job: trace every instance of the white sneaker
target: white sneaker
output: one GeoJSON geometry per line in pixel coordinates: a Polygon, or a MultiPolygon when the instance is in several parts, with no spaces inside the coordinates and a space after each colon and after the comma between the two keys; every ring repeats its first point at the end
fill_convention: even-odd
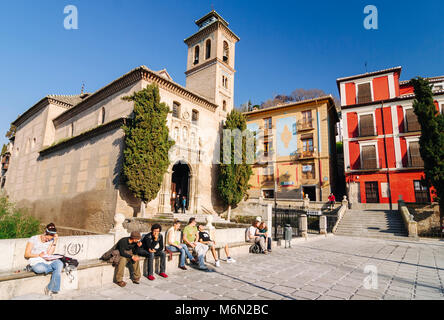
{"type": "Polygon", "coordinates": [[[216,268],[217,267],[220,267],[220,262],[218,259],[215,263],[216,268]]]}
{"type": "Polygon", "coordinates": [[[227,258],[227,263],[235,263],[236,261],[236,260],[230,257],[231,258],[227,258]]]}

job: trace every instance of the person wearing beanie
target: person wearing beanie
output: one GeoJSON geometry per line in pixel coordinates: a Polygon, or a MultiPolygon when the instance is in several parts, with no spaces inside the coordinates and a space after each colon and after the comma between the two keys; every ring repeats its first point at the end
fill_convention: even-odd
{"type": "Polygon", "coordinates": [[[50,282],[44,289],[45,294],[51,296],[60,292],[61,274],[64,266],[61,260],[57,259],[55,260],[50,257],[55,251],[58,239],[57,231],[53,222],[47,225],[43,234],[34,236],[29,239],[26,246],[24,257],[29,261],[32,271],[38,274],[47,274],[52,273],[50,282]]]}
{"type": "Polygon", "coordinates": [[[141,241],[141,236],[140,232],[134,231],[130,233],[130,237],[125,237],[119,240],[116,245],[116,249],[119,251],[120,257],[119,262],[117,266],[116,277],[116,284],[122,287],[126,287],[126,282],[123,281],[124,270],[126,265],[128,265],[130,273],[130,278],[134,284],[139,284],[141,276],[139,262],[141,258],[137,255],[137,251],[142,245],[141,241]]]}

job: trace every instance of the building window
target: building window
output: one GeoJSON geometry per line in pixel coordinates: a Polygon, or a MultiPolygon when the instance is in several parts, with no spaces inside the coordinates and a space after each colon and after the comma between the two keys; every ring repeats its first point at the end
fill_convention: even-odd
{"type": "Polygon", "coordinates": [[[179,134],[179,128],[177,127],[175,127],[173,133],[173,137],[176,142],[178,142],[179,134]]]}
{"type": "Polygon", "coordinates": [[[224,111],[228,110],[226,108],[226,102],[227,101],[223,100],[223,111],[224,111]]]}
{"type": "Polygon", "coordinates": [[[70,132],[70,136],[73,137],[74,135],[74,123],[71,123],[70,132]]]}
{"type": "Polygon", "coordinates": [[[375,135],[375,130],[374,126],[373,115],[372,114],[368,114],[366,115],[360,115],[359,118],[359,135],[360,137],[373,136],[375,135]]]}
{"type": "Polygon", "coordinates": [[[263,197],[266,199],[273,199],[274,197],[274,190],[264,190],[262,191],[263,193],[263,197]]]}
{"type": "Polygon", "coordinates": [[[194,64],[198,64],[199,62],[199,53],[200,49],[199,46],[196,46],[194,52],[194,64]]]}
{"type": "Polygon", "coordinates": [[[372,102],[371,88],[371,84],[369,83],[365,83],[361,84],[358,84],[358,95],[357,99],[359,104],[364,103],[372,102]]]}
{"type": "Polygon", "coordinates": [[[197,110],[193,109],[192,112],[192,121],[194,124],[198,124],[197,123],[199,119],[199,112],[197,110]]]}
{"type": "Polygon", "coordinates": [[[413,108],[410,108],[405,110],[405,120],[407,128],[407,132],[412,132],[419,131],[422,129],[421,128],[416,115],[413,108]]]}
{"type": "Polygon", "coordinates": [[[309,139],[304,139],[302,140],[303,150],[304,153],[313,152],[314,150],[313,143],[313,139],[311,138],[307,138],[309,139]]]}
{"type": "Polygon", "coordinates": [[[419,142],[415,141],[411,141],[413,142],[409,142],[409,167],[424,167],[424,163],[422,157],[421,159],[419,142]]]}
{"type": "Polygon", "coordinates": [[[264,156],[267,157],[270,155],[271,155],[272,145],[272,141],[265,141],[264,144],[264,156]]]}
{"type": "Polygon", "coordinates": [[[362,146],[361,153],[361,161],[362,165],[361,169],[376,169],[378,166],[376,152],[376,146],[374,145],[369,145],[367,146],[362,146]]]}
{"type": "Polygon", "coordinates": [[[312,119],[312,111],[310,110],[308,111],[306,111],[302,112],[302,117],[303,123],[310,123],[311,125],[312,119]]]}
{"type": "Polygon", "coordinates": [[[365,182],[365,187],[366,203],[379,203],[379,193],[378,182],[365,182]]]}
{"type": "Polygon", "coordinates": [[[227,42],[225,40],[223,43],[223,62],[226,62],[227,63],[229,59],[229,46],[227,42]]]}
{"type": "Polygon", "coordinates": [[[209,59],[211,55],[211,41],[209,38],[206,42],[206,59],[209,59]]]}
{"type": "Polygon", "coordinates": [[[222,76],[222,85],[224,88],[228,88],[228,78],[226,76],[222,76]]]}
{"type": "Polygon", "coordinates": [[[264,121],[264,129],[267,130],[272,129],[272,118],[265,118],[264,121]]]}
{"type": "Polygon", "coordinates": [[[180,104],[176,102],[173,102],[173,114],[172,112],[173,117],[178,118],[180,118],[180,104]]]}
{"type": "Polygon", "coordinates": [[[106,117],[105,109],[106,108],[102,107],[99,115],[99,122],[100,120],[99,124],[104,124],[105,122],[105,115],[106,117]]]}
{"type": "Polygon", "coordinates": [[[422,181],[418,180],[416,180],[412,182],[414,182],[415,202],[418,203],[426,203],[430,202],[430,200],[429,191],[427,187],[423,185],[422,181]]]}
{"type": "Polygon", "coordinates": [[[308,179],[314,179],[315,177],[315,167],[314,163],[308,163],[310,164],[302,165],[302,174],[303,178],[308,179]]]}

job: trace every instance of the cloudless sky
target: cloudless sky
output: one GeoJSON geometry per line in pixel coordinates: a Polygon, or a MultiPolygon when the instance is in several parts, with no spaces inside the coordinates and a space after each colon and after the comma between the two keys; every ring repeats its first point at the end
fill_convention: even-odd
{"type": "Polygon", "coordinates": [[[84,81],[88,92],[94,92],[137,66],[144,65],[154,70],[166,68],[176,82],[185,86],[185,75],[187,47],[182,40],[198,31],[194,21],[211,11],[213,4],[216,11],[229,22],[231,30],[241,38],[236,48],[235,105],[239,105],[251,99],[253,103],[260,103],[279,93],[289,94],[296,88],[318,88],[337,96],[336,79],[366,72],[365,61],[369,72],[396,66],[403,66],[401,79],[405,80],[419,75],[427,77],[444,75],[444,1],[416,0],[282,1],[212,0],[92,0],[16,0],[12,1],[0,0],[0,146],[8,141],[4,136],[12,121],[48,94],[79,94],[84,81]],[[65,16],[63,10],[66,5],[76,5],[79,12],[79,30],[64,30],[63,23],[65,16]],[[364,30],[364,7],[369,4],[377,6],[379,15],[379,30],[364,30]]]}

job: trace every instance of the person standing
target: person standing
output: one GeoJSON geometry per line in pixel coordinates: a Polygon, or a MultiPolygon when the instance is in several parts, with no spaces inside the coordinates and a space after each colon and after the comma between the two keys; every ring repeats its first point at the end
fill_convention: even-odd
{"type": "Polygon", "coordinates": [[[140,272],[140,266],[139,264],[140,258],[137,254],[137,250],[141,247],[141,235],[138,231],[134,231],[130,233],[130,237],[125,237],[119,240],[116,245],[116,249],[119,250],[120,258],[119,262],[117,266],[116,279],[116,284],[122,287],[126,287],[126,282],[123,281],[125,266],[129,265],[128,266],[130,273],[130,278],[134,284],[139,284],[141,275],[140,272]]]}
{"type": "Polygon", "coordinates": [[[160,260],[160,269],[159,276],[166,278],[169,276],[165,273],[166,265],[166,255],[164,251],[164,244],[163,237],[161,233],[161,228],[160,224],[154,224],[151,228],[151,232],[144,236],[142,241],[142,245],[143,249],[139,251],[139,255],[145,256],[148,260],[145,265],[144,274],[148,274],[147,278],[152,281],[155,280],[154,273],[154,260],[157,256],[160,260]]]}
{"type": "Polygon", "coordinates": [[[334,208],[335,202],[335,197],[333,193],[331,193],[328,198],[330,209],[331,210],[335,209],[334,208]]]}
{"type": "Polygon", "coordinates": [[[208,270],[204,262],[204,258],[209,247],[198,242],[198,231],[196,225],[196,220],[193,216],[189,221],[188,225],[184,228],[183,233],[183,241],[188,247],[190,249],[195,251],[198,257],[199,269],[202,270],[208,270]]]}
{"type": "Polygon", "coordinates": [[[180,196],[177,194],[175,197],[174,201],[174,205],[175,213],[179,213],[178,212],[180,205],[180,196]]]}
{"type": "Polygon", "coordinates": [[[60,291],[61,277],[61,273],[64,266],[62,261],[58,259],[50,261],[48,256],[53,255],[58,241],[58,236],[55,224],[51,223],[45,227],[45,233],[31,237],[27,243],[24,256],[29,261],[32,271],[38,274],[47,274],[52,273],[51,280],[44,290],[45,294],[51,296],[58,293],[60,291]]]}
{"type": "Polygon", "coordinates": [[[192,263],[196,263],[196,259],[192,255],[188,249],[187,245],[180,242],[180,234],[178,237],[178,233],[180,226],[180,221],[176,219],[173,222],[173,226],[168,230],[166,236],[167,240],[167,244],[166,248],[172,252],[180,252],[180,258],[179,268],[183,270],[187,270],[185,264],[186,256],[192,263]]]}
{"type": "Polygon", "coordinates": [[[183,196],[182,203],[182,213],[185,214],[186,214],[186,209],[187,201],[186,196],[183,196]]]}

